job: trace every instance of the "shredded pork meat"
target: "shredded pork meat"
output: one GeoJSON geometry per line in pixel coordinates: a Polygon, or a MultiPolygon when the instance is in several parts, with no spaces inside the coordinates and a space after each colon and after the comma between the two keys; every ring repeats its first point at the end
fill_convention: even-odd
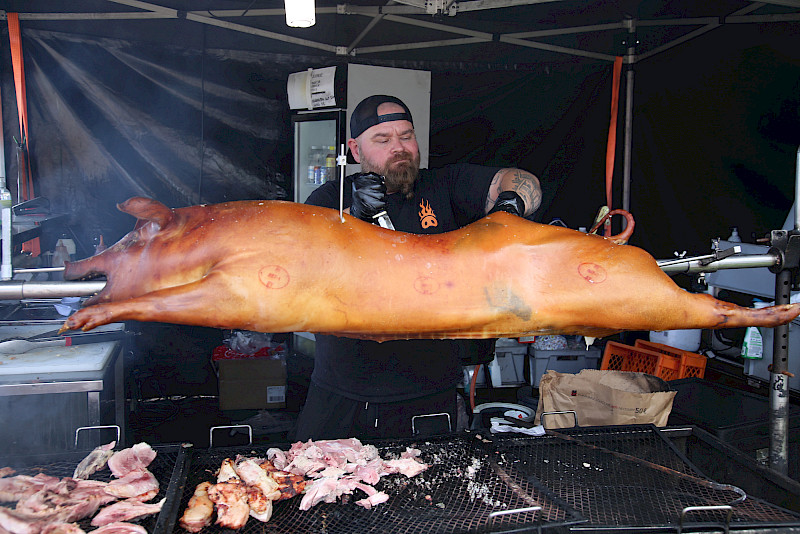
{"type": "Polygon", "coordinates": [[[226,458],[221,464],[214,484],[208,481],[198,485],[180,521],[180,525],[189,532],[197,532],[210,523],[214,508],[217,515],[216,524],[228,528],[237,529],[245,525],[249,517],[265,522],[271,519],[273,502],[302,495],[299,505],[300,510],[307,510],[321,502],[332,503],[346,495],[352,495],[358,490],[367,496],[354,501],[356,505],[369,509],[387,501],[390,496],[374,487],[384,475],[399,474],[412,478],[429,467],[418,459],[420,451],[409,448],[396,459],[382,459],[376,446],[362,444],[357,438],[348,439],[297,442],[287,451],[277,448],[267,449],[267,458],[236,457],[236,459],[226,458]]]}

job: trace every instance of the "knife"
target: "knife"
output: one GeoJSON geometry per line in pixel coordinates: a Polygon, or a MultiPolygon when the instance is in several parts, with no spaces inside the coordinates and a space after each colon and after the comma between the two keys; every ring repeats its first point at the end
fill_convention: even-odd
{"type": "Polygon", "coordinates": [[[384,228],[392,230],[395,230],[394,226],[387,212],[385,210],[373,216],[373,219],[377,219],[379,225],[384,228]]]}
{"type": "Polygon", "coordinates": [[[25,339],[8,339],[0,342],[0,354],[19,354],[47,347],[67,347],[75,345],[113,341],[122,339],[130,334],[123,331],[112,331],[108,332],[82,333],[71,335],[47,337],[41,337],[42,334],[25,339]]]}

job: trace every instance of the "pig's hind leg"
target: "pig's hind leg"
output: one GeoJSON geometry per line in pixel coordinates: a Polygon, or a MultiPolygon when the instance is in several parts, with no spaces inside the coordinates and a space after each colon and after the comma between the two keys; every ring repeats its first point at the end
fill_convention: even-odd
{"type": "Polygon", "coordinates": [[[229,301],[231,299],[238,300],[230,291],[222,276],[217,273],[212,273],[200,280],[178,286],[158,290],[133,298],[120,301],[114,301],[88,306],[77,311],[66,320],[60,331],[79,329],[87,331],[102,325],[127,320],[224,327],[231,321],[224,310],[243,309],[243,303],[229,301]],[[225,301],[223,307],[215,306],[221,301],[225,301]]]}

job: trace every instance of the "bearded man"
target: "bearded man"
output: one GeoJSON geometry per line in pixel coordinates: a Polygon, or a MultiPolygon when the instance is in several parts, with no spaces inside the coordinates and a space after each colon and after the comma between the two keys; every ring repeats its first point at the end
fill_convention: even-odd
{"type": "MultiPolygon", "coordinates": [[[[457,386],[461,379],[464,355],[493,356],[494,340],[407,340],[379,342],[316,334],[315,359],[308,396],[297,423],[295,438],[300,441],[354,437],[365,439],[397,438],[445,433],[459,429],[457,386]]],[[[538,179],[530,173],[519,169],[462,164],[449,165],[439,169],[420,169],[420,155],[410,110],[399,98],[385,95],[373,95],[360,102],[351,116],[348,146],[354,159],[361,164],[362,172],[345,178],[344,197],[346,212],[367,222],[375,222],[375,217],[386,212],[397,231],[419,234],[434,234],[452,231],[476,221],[491,212],[502,210],[524,217],[530,216],[540,207],[542,194],[538,179]]],[[[307,204],[339,209],[339,179],[320,186],[308,197],[307,204]]]]}

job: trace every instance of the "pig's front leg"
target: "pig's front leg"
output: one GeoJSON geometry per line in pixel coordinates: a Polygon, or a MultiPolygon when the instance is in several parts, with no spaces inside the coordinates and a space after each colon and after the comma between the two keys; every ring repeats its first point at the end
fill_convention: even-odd
{"type": "Polygon", "coordinates": [[[231,293],[224,277],[218,273],[213,273],[200,280],[174,287],[162,289],[129,299],[88,306],[77,311],[66,320],[60,331],[79,328],[86,331],[105,324],[127,320],[213,326],[223,320],[222,312],[214,307],[214,303],[223,300],[229,300],[225,305],[231,309],[243,308],[243,303],[229,302],[236,299],[231,293]]]}

